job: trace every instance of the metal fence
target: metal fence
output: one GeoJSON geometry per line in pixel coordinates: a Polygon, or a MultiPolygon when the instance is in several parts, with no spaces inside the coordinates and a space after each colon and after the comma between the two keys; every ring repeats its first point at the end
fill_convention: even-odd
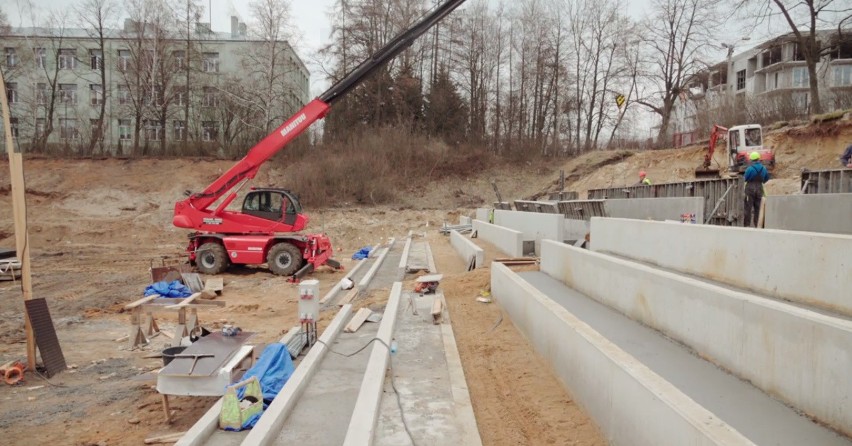
{"type": "Polygon", "coordinates": [[[519,211],[542,213],[550,213],[555,214],[560,212],[555,202],[530,201],[522,200],[515,200],[514,203],[515,209],[519,211]]]}
{"type": "Polygon", "coordinates": [[[561,201],[557,202],[558,209],[567,219],[584,220],[588,221],[593,217],[607,217],[605,209],[605,200],[569,200],[567,201],[561,201]]]}
{"type": "Polygon", "coordinates": [[[852,169],[829,169],[827,170],[803,170],[801,176],[801,189],[803,193],[808,194],[843,193],[852,193],[852,169]]]}
{"type": "Polygon", "coordinates": [[[648,186],[630,186],[618,188],[594,189],[588,191],[589,199],[642,198],[689,197],[705,197],[705,219],[710,224],[725,226],[741,226],[743,222],[744,204],[744,182],[742,177],[732,178],[701,180],[673,183],[666,183],[648,186]]]}
{"type": "Polygon", "coordinates": [[[512,206],[511,203],[507,202],[494,202],[493,205],[494,209],[505,210],[512,210],[512,206]]]}
{"type": "Polygon", "coordinates": [[[575,191],[564,191],[562,192],[551,193],[549,196],[550,200],[558,201],[575,200],[579,199],[579,194],[575,191]]]}

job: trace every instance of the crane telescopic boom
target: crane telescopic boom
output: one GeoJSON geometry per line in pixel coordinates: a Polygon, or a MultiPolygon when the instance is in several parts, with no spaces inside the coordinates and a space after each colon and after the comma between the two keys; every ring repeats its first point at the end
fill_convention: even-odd
{"type": "Polygon", "coordinates": [[[449,0],[433,10],[412,26],[398,35],[390,42],[359,65],[318,97],[310,102],[252,148],[246,156],[208,186],[201,192],[190,195],[187,199],[176,203],[173,223],[179,227],[210,231],[230,233],[264,232],[269,231],[269,221],[253,223],[244,218],[229,223],[229,212],[224,210],[237,195],[233,192],[224,202],[212,210],[207,209],[244,180],[254,178],[262,164],[268,160],[306,130],[312,124],[323,117],[328,113],[330,106],[342,98],[374,72],[411,45],[418,38],[462,4],[466,0],[449,0]]]}

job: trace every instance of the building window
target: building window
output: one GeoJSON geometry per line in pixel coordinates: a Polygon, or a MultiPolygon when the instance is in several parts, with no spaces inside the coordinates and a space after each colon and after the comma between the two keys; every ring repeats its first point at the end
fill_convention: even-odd
{"type": "Polygon", "coordinates": [[[174,68],[180,70],[185,68],[186,59],[186,55],[185,51],[173,51],[174,68]]]}
{"type": "Polygon", "coordinates": [[[144,96],[145,104],[149,106],[158,106],[162,105],[162,96],[157,88],[153,88],[151,89],[145,89],[144,96]]]}
{"type": "Polygon", "coordinates": [[[218,107],[218,97],[216,93],[216,89],[213,87],[203,87],[203,91],[202,106],[207,107],[218,107]]]}
{"type": "Polygon", "coordinates": [[[36,97],[36,101],[38,105],[42,105],[46,104],[47,100],[48,94],[47,84],[43,83],[37,83],[35,93],[36,97]]]}
{"type": "Polygon", "coordinates": [[[68,104],[77,104],[77,99],[76,94],[77,88],[77,84],[60,84],[59,86],[60,98],[60,102],[68,104]]]}
{"type": "Polygon", "coordinates": [[[795,67],[792,71],[792,88],[804,88],[809,86],[809,75],[807,67],[795,67]]]}
{"type": "Polygon", "coordinates": [[[90,65],[92,70],[100,70],[103,65],[103,54],[101,50],[97,49],[89,49],[90,59],[90,65]]]}
{"type": "Polygon", "coordinates": [[[203,141],[218,141],[218,127],[215,121],[203,121],[202,124],[202,130],[203,132],[202,137],[203,141]]]}
{"type": "Polygon", "coordinates": [[[130,50],[118,50],[118,69],[122,71],[129,69],[130,59],[130,50]]]}
{"type": "Polygon", "coordinates": [[[63,70],[72,70],[76,68],[76,49],[59,49],[59,68],[63,70]]]}
{"type": "Polygon", "coordinates": [[[175,105],[182,106],[186,104],[186,87],[175,87],[174,100],[175,105]]]}
{"type": "Polygon", "coordinates": [[[131,121],[128,119],[118,119],[119,131],[119,140],[125,141],[129,141],[131,138],[131,121]]]}
{"type": "Polygon", "coordinates": [[[153,120],[149,120],[145,122],[145,136],[148,141],[160,141],[163,135],[163,131],[162,127],[158,121],[153,120]]]}
{"type": "Polygon", "coordinates": [[[44,134],[46,130],[46,122],[45,118],[37,118],[36,120],[35,131],[36,136],[40,136],[44,134]]]}
{"type": "Polygon", "coordinates": [[[17,117],[11,117],[10,120],[11,133],[13,138],[17,140],[19,133],[19,122],[17,117]]]}
{"type": "Polygon", "coordinates": [[[174,131],[174,135],[173,139],[181,141],[185,139],[186,133],[186,129],[185,122],[181,120],[173,120],[174,131]]]}
{"type": "Polygon", "coordinates": [[[5,63],[7,68],[12,68],[17,66],[18,61],[16,51],[16,49],[7,47],[3,50],[5,50],[5,63]]]}
{"type": "Polygon", "coordinates": [[[219,53],[210,53],[203,53],[202,68],[203,71],[209,73],[219,73],[219,53]]]}
{"type": "Polygon", "coordinates": [[[745,88],[746,84],[746,70],[741,70],[736,73],[737,89],[738,90],[742,90],[745,88]]]}
{"type": "Polygon", "coordinates": [[[17,83],[13,82],[7,82],[6,85],[6,92],[8,103],[11,104],[17,103],[18,101],[17,83]]]}
{"type": "Polygon", "coordinates": [[[128,85],[118,85],[118,101],[120,105],[124,105],[130,103],[130,93],[128,85]]]}
{"type": "Polygon", "coordinates": [[[60,138],[67,140],[73,140],[78,138],[77,124],[76,119],[72,118],[60,118],[60,138]]]}
{"type": "Polygon", "coordinates": [[[35,63],[38,68],[46,68],[46,60],[47,60],[45,48],[33,48],[35,63]]]}
{"type": "Polygon", "coordinates": [[[837,87],[844,86],[852,86],[852,65],[841,65],[833,67],[833,86],[837,87]]]}
{"type": "Polygon", "coordinates": [[[91,105],[101,105],[103,102],[103,86],[99,84],[90,84],[90,101],[91,105]]]}

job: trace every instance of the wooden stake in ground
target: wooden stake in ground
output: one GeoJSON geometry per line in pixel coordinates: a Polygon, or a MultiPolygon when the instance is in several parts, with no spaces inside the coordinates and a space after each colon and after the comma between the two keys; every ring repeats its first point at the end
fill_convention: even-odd
{"type": "Polygon", "coordinates": [[[761,198],[761,200],[757,225],[757,228],[764,228],[765,226],[765,218],[766,202],[766,198],[765,196],[761,198]]]}
{"type": "MultiPolygon", "coordinates": [[[[21,279],[23,300],[32,300],[32,287],[26,213],[25,190],[22,155],[13,140],[10,121],[10,113],[6,93],[6,87],[2,72],[0,72],[0,104],[2,108],[6,146],[9,159],[14,226],[16,238],[16,255],[21,264],[21,279]]],[[[25,308],[25,327],[27,347],[27,364],[29,370],[35,370],[36,364],[36,358],[34,336],[32,326],[25,308]]]]}

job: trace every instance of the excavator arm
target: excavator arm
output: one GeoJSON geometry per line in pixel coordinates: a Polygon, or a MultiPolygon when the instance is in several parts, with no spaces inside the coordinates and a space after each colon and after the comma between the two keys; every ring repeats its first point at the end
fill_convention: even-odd
{"type": "Polygon", "coordinates": [[[713,155],[714,155],[718,139],[722,135],[726,134],[728,130],[727,128],[719,125],[714,125],[711,133],[707,150],[704,155],[704,159],[702,165],[695,169],[695,174],[696,178],[709,177],[718,177],[720,173],[719,170],[712,167],[713,155]]]}
{"type": "Polygon", "coordinates": [[[448,0],[434,9],[411,27],[400,34],[323,93],[300,110],[251,149],[246,156],[199,193],[195,193],[175,205],[173,222],[176,227],[223,232],[254,232],[261,229],[261,223],[254,224],[251,219],[243,216],[237,221],[229,222],[224,210],[236,197],[236,192],[231,192],[213,211],[208,208],[244,181],[253,179],[262,165],[315,122],[323,118],[328,112],[330,107],[381,67],[411,45],[419,37],[461,5],[466,0],[448,0]]]}

